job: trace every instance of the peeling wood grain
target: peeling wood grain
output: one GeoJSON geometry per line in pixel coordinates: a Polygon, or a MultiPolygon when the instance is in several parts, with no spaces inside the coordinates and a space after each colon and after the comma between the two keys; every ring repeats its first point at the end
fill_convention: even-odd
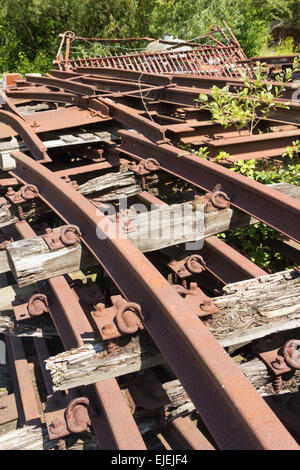
{"type": "Polygon", "coordinates": [[[53,375],[53,379],[54,390],[62,390],[92,383],[110,378],[119,376],[161,364],[165,362],[163,357],[154,344],[146,335],[142,334],[133,338],[128,344],[118,350],[108,354],[102,343],[90,344],[68,351],[61,353],[56,356],[50,357],[46,362],[46,367],[53,375]]]}
{"type": "Polygon", "coordinates": [[[219,313],[211,318],[204,321],[206,325],[223,346],[230,346],[253,340],[277,332],[300,327],[300,277],[295,270],[288,270],[277,273],[230,284],[223,288],[224,295],[213,300],[219,309],[219,313]]]}
{"type": "Polygon", "coordinates": [[[50,441],[48,436],[48,432],[46,426],[25,426],[21,428],[0,436],[0,450],[48,450],[55,449],[57,441],[55,440],[50,441]]]}

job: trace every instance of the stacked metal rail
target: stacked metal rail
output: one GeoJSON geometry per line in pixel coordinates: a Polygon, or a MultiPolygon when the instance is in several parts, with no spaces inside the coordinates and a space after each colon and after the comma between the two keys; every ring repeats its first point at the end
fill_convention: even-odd
{"type": "MultiPolygon", "coordinates": [[[[122,214],[114,221],[105,214],[104,199],[90,197],[83,187],[92,177],[102,176],[125,165],[134,176],[134,196],[144,203],[158,207],[172,204],[173,199],[155,197],[151,189],[151,178],[163,179],[171,188],[183,184],[190,202],[204,205],[208,221],[211,214],[231,226],[232,213],[244,224],[262,221],[299,244],[298,222],[300,205],[298,199],[234,173],[214,161],[214,150],[220,141],[238,158],[279,158],[284,148],[299,136],[299,105],[295,103],[281,115],[273,116],[263,124],[272,128],[272,132],[251,136],[237,137],[232,129],[224,131],[218,124],[212,124],[208,115],[197,107],[195,100],[201,92],[209,93],[210,82],[193,77],[144,73],[106,68],[76,67],[72,72],[54,70],[45,77],[27,76],[2,92],[2,108],[0,117],[1,163],[4,173],[0,181],[2,196],[3,263],[7,262],[20,287],[38,282],[27,298],[16,299],[14,310],[16,321],[13,325],[7,320],[6,334],[9,357],[15,374],[18,415],[23,423],[40,426],[45,418],[50,441],[57,438],[62,449],[64,436],[84,431],[90,424],[101,448],[144,449],[142,426],[136,414],[134,420],[130,410],[141,407],[152,412],[147,418],[162,426],[168,424],[168,404],[171,400],[159,379],[146,376],[144,385],[128,373],[167,363],[188,395],[189,409],[197,411],[210,435],[210,444],[195,426],[177,416],[172,428],[178,439],[195,448],[214,447],[225,449],[297,449],[297,443],[268,405],[258,393],[209,329],[209,318],[217,313],[218,298],[210,298],[222,285],[262,276],[266,274],[242,255],[216,238],[219,229],[207,234],[204,249],[195,255],[173,246],[174,252],[166,255],[158,249],[157,257],[146,256],[126,237],[99,237],[99,221],[109,228],[121,223],[125,234],[131,234],[130,223],[123,221],[122,214]],[[43,340],[35,338],[34,345],[43,379],[44,394],[40,404],[31,382],[27,356],[19,336],[26,335],[26,328],[32,328],[37,336],[58,334],[66,351],[79,347],[78,353],[94,360],[116,355],[129,354],[120,340],[133,341],[130,351],[136,350],[141,362],[145,354],[150,365],[123,371],[124,383],[117,373],[78,384],[67,394],[55,388],[44,363],[50,354],[43,340]],[[72,271],[66,260],[50,277],[46,271],[24,278],[24,267],[18,270],[13,258],[22,239],[27,247],[32,243],[47,243],[50,254],[80,246],[90,266],[101,266],[100,280],[84,287],[75,279],[71,284],[65,276],[72,271]],[[204,160],[176,146],[181,143],[210,146],[212,160],[204,160]],[[49,313],[55,328],[42,320],[49,313]],[[125,402],[120,387],[130,389],[125,402]],[[173,284],[167,280],[166,266],[173,277],[173,284]],[[43,220],[48,222],[48,229],[40,229],[43,220]],[[152,382],[150,395],[144,392],[152,382]]],[[[254,337],[263,337],[274,331],[272,325],[254,337]]],[[[298,324],[294,317],[284,329],[296,328],[298,324]]],[[[276,358],[280,347],[273,347],[272,363],[276,358]]],[[[297,338],[291,338],[294,342],[289,348],[297,351],[297,338]]],[[[298,368],[285,364],[284,373],[298,368]]],[[[15,417],[16,404],[7,407],[15,417]]],[[[297,271],[292,270],[290,280],[297,279],[297,271]]],[[[284,100],[295,90],[288,88],[284,100]]],[[[288,279],[280,275],[280,283],[288,279]]]]}

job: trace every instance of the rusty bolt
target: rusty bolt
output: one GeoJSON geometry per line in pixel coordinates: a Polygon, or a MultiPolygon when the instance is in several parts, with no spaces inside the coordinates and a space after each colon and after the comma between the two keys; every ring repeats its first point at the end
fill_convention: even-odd
{"type": "Polygon", "coordinates": [[[282,376],[281,375],[273,377],[273,387],[275,392],[278,393],[281,391],[282,387],[282,376]]]}
{"type": "Polygon", "coordinates": [[[181,285],[175,284],[173,286],[176,291],[181,295],[197,295],[197,284],[195,283],[191,283],[189,289],[188,289],[181,285]]]}
{"type": "Polygon", "coordinates": [[[28,301],[27,309],[29,314],[32,316],[38,316],[49,311],[48,308],[48,301],[46,295],[38,293],[39,294],[36,294],[32,295],[28,301]]]}
{"type": "Polygon", "coordinates": [[[189,256],[185,264],[186,264],[186,268],[189,269],[187,270],[194,274],[201,273],[206,265],[206,264],[202,256],[195,254],[189,256]]]}
{"type": "Polygon", "coordinates": [[[48,239],[48,236],[50,241],[53,245],[54,244],[58,241],[55,238],[55,232],[51,229],[53,228],[48,227],[46,228],[45,229],[45,236],[46,234],[48,239]],[[52,235],[51,239],[50,240],[50,235],[52,235]]]}
{"type": "Polygon", "coordinates": [[[77,182],[76,180],[72,180],[71,183],[72,188],[76,190],[79,190],[80,188],[80,187],[77,182]]]}
{"type": "Polygon", "coordinates": [[[66,421],[68,430],[71,432],[78,433],[85,431],[91,423],[88,411],[89,403],[89,399],[86,397],[80,397],[74,399],[70,401],[66,409],[65,414],[66,421]]]}
{"type": "Polygon", "coordinates": [[[73,188],[77,190],[80,189],[80,186],[78,185],[76,180],[71,180],[69,176],[67,175],[68,176],[64,176],[63,179],[65,183],[70,184],[73,188]]]}
{"type": "Polygon", "coordinates": [[[182,295],[186,295],[190,294],[190,293],[189,289],[188,289],[181,285],[175,284],[173,286],[175,290],[176,290],[178,294],[182,295]]]}
{"type": "Polygon", "coordinates": [[[138,331],[138,329],[143,329],[143,326],[139,317],[141,317],[142,314],[140,305],[132,302],[128,302],[119,307],[116,316],[116,320],[118,328],[121,332],[126,334],[130,334],[134,333],[138,331]]]}
{"type": "Polygon", "coordinates": [[[273,367],[278,370],[284,369],[285,368],[284,359],[282,356],[277,356],[275,360],[271,362],[272,367],[273,367]]]}
{"type": "MultiPolygon", "coordinates": [[[[107,323],[107,324],[103,326],[101,330],[104,336],[105,335],[107,337],[115,336],[116,332],[116,328],[114,324],[112,323],[107,323]]],[[[100,316],[100,312],[99,314],[94,315],[96,316],[100,316]]]]}
{"type": "Polygon", "coordinates": [[[159,169],[160,165],[160,164],[156,159],[152,158],[147,158],[149,159],[145,159],[143,163],[144,168],[148,171],[155,171],[159,169]]]}
{"type": "Polygon", "coordinates": [[[105,304],[100,302],[99,302],[94,306],[95,310],[91,313],[93,313],[95,317],[102,317],[105,312],[105,304]]]}
{"type": "Polygon", "coordinates": [[[204,302],[200,304],[200,309],[205,312],[210,312],[213,306],[213,303],[211,299],[210,298],[206,298],[202,301],[204,302]]]}
{"type": "Polygon", "coordinates": [[[60,238],[63,244],[68,246],[73,245],[78,242],[81,235],[80,229],[77,226],[73,225],[67,225],[63,227],[62,228],[60,232],[60,238]]]}
{"type": "Polygon", "coordinates": [[[190,287],[189,291],[190,295],[197,295],[198,291],[198,286],[196,282],[192,282],[190,283],[190,287]]]}
{"type": "Polygon", "coordinates": [[[300,368],[300,340],[292,339],[288,341],[284,344],[283,351],[283,355],[285,360],[289,367],[299,370],[300,368]]]}
{"type": "Polygon", "coordinates": [[[13,188],[12,187],[8,187],[6,194],[7,196],[11,196],[15,194],[15,192],[13,188]]]}
{"type": "Polygon", "coordinates": [[[36,197],[39,193],[39,191],[37,187],[31,184],[27,184],[20,188],[20,196],[25,200],[30,200],[36,197]]]}
{"type": "Polygon", "coordinates": [[[212,204],[217,208],[219,209],[223,209],[227,207],[228,206],[228,202],[225,201],[230,201],[230,199],[225,192],[221,191],[215,191],[212,195],[211,200],[212,204]],[[223,202],[222,200],[223,198],[224,200],[223,202]]]}

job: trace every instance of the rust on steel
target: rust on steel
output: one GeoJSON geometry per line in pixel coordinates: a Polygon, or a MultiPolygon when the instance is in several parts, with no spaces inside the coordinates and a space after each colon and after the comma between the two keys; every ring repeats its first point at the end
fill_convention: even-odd
{"type": "MultiPolygon", "coordinates": [[[[116,379],[110,379],[94,385],[95,392],[100,401],[101,409],[99,410],[100,414],[91,417],[94,431],[100,446],[106,449],[118,449],[129,450],[137,449],[144,450],[145,446],[135,423],[130,413],[129,409],[125,404],[118,385],[116,379]],[[118,427],[114,422],[118,419],[118,427]],[[102,411],[106,412],[104,419],[102,411]]],[[[92,329],[83,311],[72,290],[67,283],[63,276],[49,279],[49,283],[57,301],[62,309],[61,312],[52,306],[52,317],[55,324],[66,349],[68,349],[82,345],[84,340],[92,340],[94,336],[92,329]]]]}
{"type": "Polygon", "coordinates": [[[132,129],[132,127],[158,143],[164,143],[169,141],[165,136],[165,131],[163,127],[156,123],[139,115],[133,108],[120,104],[114,102],[110,99],[106,99],[101,97],[96,98],[92,98],[76,95],[61,93],[57,93],[28,89],[30,90],[13,91],[9,92],[10,96],[27,98],[31,100],[68,103],[72,103],[79,107],[91,109],[96,112],[100,112],[103,117],[110,117],[132,129]]]}
{"type": "MultiPolygon", "coordinates": [[[[81,83],[92,84],[97,87],[97,91],[114,92],[128,92],[136,90],[144,91],[142,90],[149,88],[149,85],[142,83],[136,83],[133,81],[129,81],[117,79],[117,76],[113,81],[109,78],[105,77],[100,77],[90,76],[86,74],[79,74],[77,79],[81,83]]],[[[156,87],[156,89],[161,89],[165,87],[156,87]]]]}
{"type": "Polygon", "coordinates": [[[90,403],[88,397],[79,397],[75,398],[68,403],[65,413],[65,415],[68,431],[76,433],[80,433],[86,430],[87,426],[91,425],[91,422],[88,411],[90,403]]]}
{"type": "Polygon", "coordinates": [[[30,83],[34,83],[39,85],[43,85],[63,89],[70,92],[82,95],[95,95],[96,87],[91,85],[87,85],[79,83],[66,79],[62,80],[57,78],[45,77],[46,76],[41,77],[26,75],[26,81],[30,83]]]}
{"type": "MultiPolygon", "coordinates": [[[[258,277],[266,274],[266,272],[236,250],[224,242],[219,238],[215,236],[212,236],[205,239],[203,248],[201,250],[201,254],[205,261],[205,269],[220,281],[225,284],[235,282],[254,277],[258,277]]],[[[164,206],[168,206],[165,202],[154,196],[150,193],[146,191],[142,191],[138,196],[139,199],[148,206],[152,205],[157,207],[164,206]]]]}
{"type": "Polygon", "coordinates": [[[296,369],[299,370],[300,368],[300,340],[298,339],[292,339],[288,341],[284,344],[283,351],[283,355],[286,362],[292,369],[296,369]]]}
{"type": "Polygon", "coordinates": [[[83,240],[120,289],[124,296],[141,306],[144,317],[144,325],[157,344],[189,395],[219,447],[223,449],[299,449],[298,445],[259,395],[240,370],[205,326],[190,310],[177,292],[129,240],[108,237],[100,240],[95,234],[100,219],[105,220],[108,226],[114,226],[104,215],[97,214],[93,205],[69,185],[62,181],[49,170],[20,152],[12,152],[18,166],[12,174],[22,182],[39,185],[40,198],[68,223],[77,224],[83,234],[83,240]]]}
{"type": "MultiPolygon", "coordinates": [[[[84,66],[76,68],[77,76],[80,77],[80,74],[91,74],[103,78],[108,77],[112,80],[117,81],[121,79],[128,80],[142,84],[164,85],[165,86],[172,84],[181,87],[194,87],[206,91],[214,85],[221,87],[229,84],[230,91],[235,92],[236,88],[240,88],[245,86],[238,77],[232,77],[202,76],[190,74],[167,74],[165,75],[145,72],[142,74],[136,71],[123,69],[116,70],[115,68],[105,67],[95,67],[84,66]]],[[[282,99],[291,99],[293,93],[298,85],[294,84],[287,84],[286,89],[282,94],[282,99]]],[[[263,83],[272,85],[272,89],[280,86],[280,82],[271,81],[263,82],[263,83]]],[[[51,74],[63,78],[64,76],[58,74],[69,73],[55,70],[50,70],[51,74]]],[[[64,77],[68,78],[68,74],[64,77]]],[[[252,83],[251,78],[249,83],[252,83]]]]}
{"type": "MultiPolygon", "coordinates": [[[[47,395],[49,398],[54,393],[53,391],[51,375],[49,371],[49,370],[46,369],[45,365],[45,361],[50,357],[50,353],[47,344],[46,340],[43,338],[33,338],[34,345],[36,352],[43,379],[43,382],[46,389],[47,395]]],[[[59,392],[56,392],[57,396],[59,392]]]]}
{"type": "Polygon", "coordinates": [[[108,117],[108,107],[103,103],[96,99],[90,98],[89,96],[72,94],[72,93],[55,92],[51,92],[46,89],[40,90],[31,90],[31,88],[22,90],[8,90],[7,92],[11,97],[18,98],[23,98],[27,100],[34,101],[41,101],[63,103],[69,103],[85,109],[91,108],[102,116],[104,117],[108,117]]]}
{"type": "MultiPolygon", "coordinates": [[[[146,449],[144,442],[139,432],[136,424],[124,400],[116,379],[110,379],[93,385],[96,396],[99,400],[100,408],[96,414],[91,417],[92,425],[99,444],[103,449],[142,450],[146,449]],[[102,410],[106,411],[103,417],[102,410]]],[[[51,299],[51,316],[66,350],[83,345],[85,341],[95,340],[94,333],[73,291],[63,276],[58,276],[48,280],[49,285],[53,296],[51,299]]],[[[24,238],[35,236],[35,232],[31,228],[27,222],[21,221],[16,224],[19,234],[24,238]]],[[[42,372],[45,379],[46,388],[48,392],[52,390],[52,386],[49,383],[49,374],[42,366],[42,372]]],[[[40,359],[45,358],[46,351],[42,344],[40,348],[37,352],[40,359]]],[[[43,283],[39,283],[39,287],[43,287],[43,283]]]]}
{"type": "Polygon", "coordinates": [[[168,424],[168,430],[175,438],[180,444],[182,449],[195,450],[215,450],[214,447],[191,420],[188,416],[183,417],[179,416],[173,420],[168,424]]]}
{"type": "Polygon", "coordinates": [[[298,226],[300,210],[300,202],[269,187],[236,173],[213,162],[202,159],[168,144],[157,145],[142,135],[125,130],[120,130],[119,133],[122,137],[122,142],[120,146],[120,150],[139,161],[154,155],[162,169],[206,191],[213,191],[216,184],[221,184],[224,191],[230,198],[230,204],[235,207],[262,221],[296,241],[300,241],[298,226]]]}
{"type": "MultiPolygon", "coordinates": [[[[237,77],[241,76],[240,69],[237,65],[238,61],[246,58],[239,45],[235,41],[225,45],[222,43],[211,46],[206,45],[194,47],[189,50],[182,50],[178,51],[173,49],[154,52],[141,52],[130,54],[111,56],[102,56],[91,58],[85,58],[69,59],[69,56],[64,60],[58,59],[59,68],[69,71],[75,69],[79,66],[100,67],[112,67],[119,70],[134,70],[139,72],[176,74],[181,73],[212,76],[218,76],[237,77]]],[[[243,68],[247,67],[246,63],[243,68]]]]}
{"type": "Polygon", "coordinates": [[[208,271],[220,280],[224,284],[240,281],[254,277],[258,277],[267,274],[266,272],[236,250],[215,236],[206,237],[201,253],[206,262],[206,270],[208,271]]]}
{"type": "MultiPolygon", "coordinates": [[[[138,131],[140,131],[149,138],[159,143],[164,143],[168,141],[165,136],[165,132],[162,126],[144,117],[139,115],[133,108],[120,104],[114,102],[109,99],[101,98],[97,98],[102,102],[110,109],[110,115],[111,117],[129,127],[132,127],[138,131]]],[[[93,101],[91,104],[93,105],[93,101]]]]}
{"type": "Polygon", "coordinates": [[[66,349],[74,348],[74,344],[80,346],[84,345],[84,340],[92,340],[94,336],[91,331],[89,323],[80,305],[75,296],[73,291],[66,280],[64,276],[57,276],[48,280],[50,291],[47,296],[50,302],[51,299],[51,315],[57,330],[66,349]]]}
{"type": "MultiPolygon", "coordinates": [[[[171,77],[169,76],[151,73],[146,73],[141,74],[140,72],[129,70],[118,70],[117,75],[118,79],[121,79],[156,85],[161,86],[168,86],[171,82],[171,77]]],[[[88,73],[96,76],[99,75],[108,76],[111,80],[115,79],[116,75],[116,71],[114,68],[104,67],[79,67],[75,70],[80,73],[88,73]]],[[[51,71],[52,75],[58,72],[55,70],[51,71]]]]}
{"type": "MultiPolygon", "coordinates": [[[[80,107],[72,106],[72,111],[70,114],[70,109],[61,107],[59,109],[40,112],[36,112],[32,115],[24,115],[24,119],[26,123],[34,128],[36,134],[39,134],[43,132],[55,131],[61,129],[100,122],[106,119],[102,116],[98,115],[91,116],[91,111],[78,108],[80,107]]],[[[0,130],[0,139],[3,139],[18,135],[17,132],[5,125],[1,125],[0,130]]]]}
{"type": "MultiPolygon", "coordinates": [[[[121,165],[130,163],[127,159],[119,158],[115,162],[103,161],[97,163],[71,167],[66,168],[62,170],[58,170],[53,173],[57,174],[59,177],[63,177],[75,175],[85,174],[90,172],[94,172],[98,170],[103,170],[112,168],[121,165]]],[[[15,186],[18,184],[17,180],[14,178],[1,178],[0,183],[0,187],[15,186]]]]}
{"type": "MultiPolygon", "coordinates": [[[[94,384],[93,388],[100,401],[101,408],[98,414],[92,417],[92,423],[95,434],[99,442],[100,446],[106,449],[118,449],[129,450],[137,449],[144,450],[145,446],[137,427],[129,410],[125,403],[118,385],[116,379],[110,379],[94,384]],[[116,420],[118,420],[118,424],[116,427],[116,420]]],[[[68,349],[82,345],[84,340],[92,340],[94,336],[93,331],[83,311],[72,290],[62,276],[53,278],[48,281],[57,300],[62,308],[61,312],[52,307],[52,317],[55,324],[66,349],[68,349]]]]}
{"type": "Polygon", "coordinates": [[[0,121],[9,126],[13,128],[24,141],[30,149],[32,154],[35,159],[41,162],[50,162],[51,160],[47,153],[47,149],[45,145],[36,135],[29,125],[22,119],[18,116],[8,111],[0,110],[0,121]]]}
{"type": "Polygon", "coordinates": [[[12,335],[6,335],[5,339],[11,361],[11,367],[15,368],[13,376],[16,378],[15,391],[17,391],[17,398],[19,398],[19,406],[22,406],[24,423],[28,425],[41,425],[39,408],[32,380],[32,376],[26,357],[22,341],[23,340],[12,335]]]}

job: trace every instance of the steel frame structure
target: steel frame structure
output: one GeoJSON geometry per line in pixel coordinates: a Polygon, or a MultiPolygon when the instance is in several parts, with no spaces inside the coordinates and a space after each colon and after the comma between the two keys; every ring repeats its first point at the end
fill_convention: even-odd
{"type": "Polygon", "coordinates": [[[67,31],[60,35],[61,41],[54,64],[61,70],[72,71],[74,67],[81,66],[102,67],[112,67],[119,70],[132,70],[144,73],[178,73],[215,76],[239,77],[240,73],[238,69],[240,61],[246,61],[247,59],[240,45],[228,25],[224,20],[225,29],[214,24],[209,33],[200,36],[194,40],[181,41],[161,40],[155,42],[169,45],[169,49],[155,52],[136,52],[129,54],[104,55],[96,57],[70,58],[72,53],[72,43],[79,40],[91,43],[95,42],[102,43],[129,43],[139,41],[151,42],[156,40],[149,38],[130,38],[116,39],[86,38],[76,37],[73,32],[67,31]],[[221,35],[222,42],[215,37],[216,32],[221,35]],[[185,49],[174,49],[185,45],[185,49]],[[201,44],[201,39],[207,42],[201,44]]]}

